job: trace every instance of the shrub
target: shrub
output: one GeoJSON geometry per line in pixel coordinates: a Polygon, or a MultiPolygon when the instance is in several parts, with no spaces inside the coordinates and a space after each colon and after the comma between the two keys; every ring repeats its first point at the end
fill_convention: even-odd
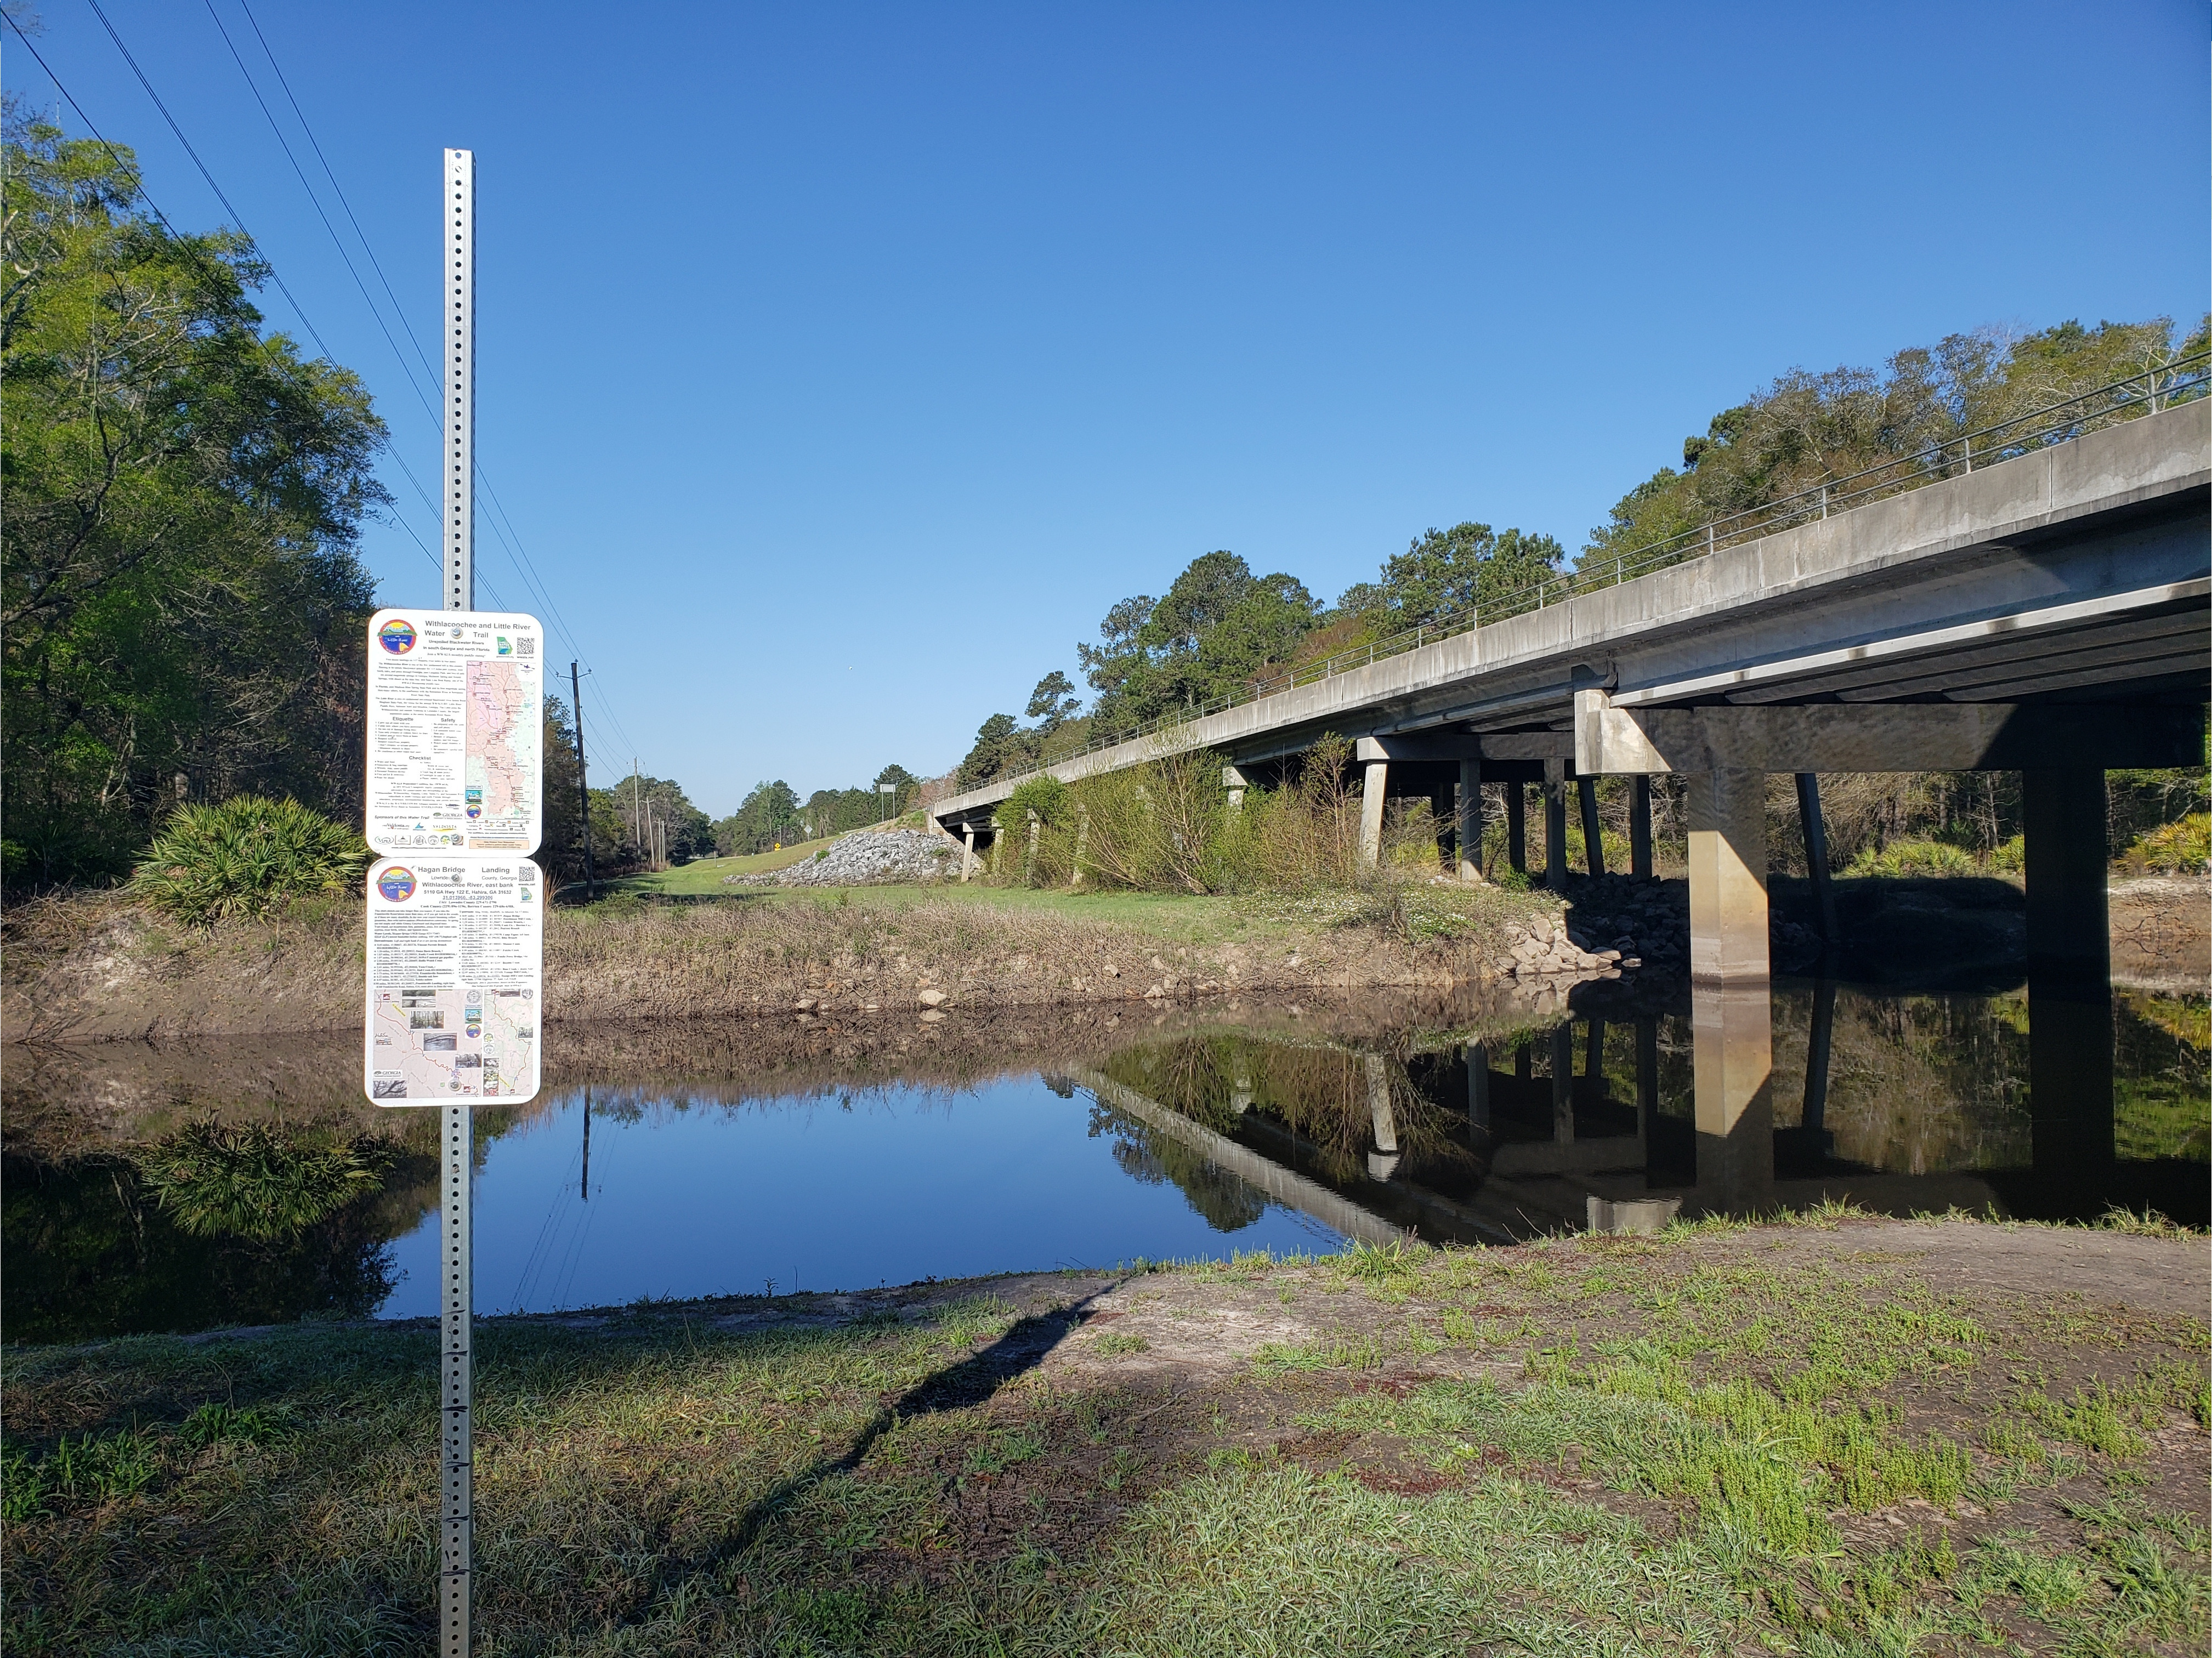
{"type": "Polygon", "coordinates": [[[2212,860],[2212,814],[2191,813],[2179,821],[2156,828],[2140,836],[2124,855],[2124,862],[2130,868],[2144,872],[2193,873],[2203,872],[2212,860]]]}
{"type": "Polygon", "coordinates": [[[1033,812],[1047,826],[1058,826],[1073,816],[1073,797],[1068,786],[1049,774],[1038,774],[1016,787],[999,810],[1003,823],[1013,825],[1025,825],[1028,813],[1033,812]]]}
{"type": "Polygon", "coordinates": [[[1970,875],[1980,872],[1980,865],[1970,853],[1948,842],[1917,839],[1894,841],[1883,847],[1863,850],[1850,863],[1844,873],[1852,877],[1923,877],[1970,875]]]}
{"type": "Polygon", "coordinates": [[[296,1236],[356,1198],[379,1190],[392,1155],[386,1145],[367,1137],[335,1148],[301,1143],[258,1123],[232,1128],[211,1119],[184,1128],[138,1154],[138,1169],[160,1205],[181,1230],[196,1236],[230,1235],[263,1242],[296,1236]]]}
{"type": "Polygon", "coordinates": [[[220,804],[182,806],[168,819],[135,870],[131,889],[151,902],[183,920],[198,922],[261,914],[300,896],[352,888],[358,883],[371,853],[359,834],[293,800],[241,794],[220,804]]]}

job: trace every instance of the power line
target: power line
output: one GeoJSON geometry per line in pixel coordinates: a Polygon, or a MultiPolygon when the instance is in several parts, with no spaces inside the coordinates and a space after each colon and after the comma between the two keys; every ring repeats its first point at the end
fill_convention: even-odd
{"type": "MultiPolygon", "coordinates": [[[[424,402],[427,412],[428,402],[391,333],[381,313],[376,307],[342,241],[322,207],[297,160],[283,136],[266,103],[246,69],[242,58],[238,52],[227,31],[223,27],[210,0],[208,7],[211,21],[215,21],[218,29],[254,96],[287,155],[317,212],[332,239],[362,295],[380,328],[384,333],[396,356],[400,359],[402,371],[417,398],[424,402]]],[[[183,131],[180,125],[169,110],[100,3],[100,0],[87,0],[88,4],[149,97],[203,178],[242,234],[246,235],[250,242],[255,240],[242,217],[183,131]]],[[[563,637],[580,659],[586,655],[561,616],[541,579],[537,578],[534,567],[528,559],[526,551],[521,549],[518,532],[510,542],[507,533],[502,530],[497,519],[493,519],[488,514],[488,519],[516,565],[526,583],[541,599],[553,616],[563,637]]],[[[337,355],[328,345],[275,267],[274,264],[264,258],[269,270],[270,279],[291,306],[303,327],[322,351],[325,359],[335,363],[337,360],[337,355]]],[[[398,450],[387,445],[387,449],[416,491],[434,511],[439,510],[436,503],[433,501],[398,450]]],[[[395,512],[392,515],[394,521],[399,523],[410,537],[440,569],[442,576],[443,560],[430,553],[427,546],[410,525],[395,512]]],[[[498,504],[482,468],[474,468],[477,480],[484,486],[487,495],[498,508],[498,519],[507,519],[503,506],[498,504]]],[[[404,308],[398,307],[395,296],[394,302],[403,329],[409,333],[411,343],[415,344],[418,355],[424,355],[419,338],[416,337],[411,328],[407,322],[404,308]]],[[[332,185],[355,228],[359,234],[358,222],[344,197],[342,187],[338,186],[333,173],[331,178],[332,185]]],[[[501,609],[508,608],[488,578],[484,583],[486,592],[501,609]]],[[[257,36],[261,41],[264,53],[268,55],[273,69],[276,67],[273,54],[270,50],[264,37],[261,37],[257,22],[255,26],[257,36]]],[[[311,129],[301,114],[301,124],[310,140],[316,147],[319,159],[323,159],[319,143],[314,142],[311,129]]],[[[388,281],[384,278],[380,264],[378,268],[380,281],[384,282],[387,294],[391,292],[388,281]]],[[[607,716],[616,723],[617,730],[621,729],[619,720],[609,709],[607,716]]],[[[369,252],[373,262],[374,256],[364,235],[362,241],[363,248],[369,252]]],[[[173,235],[177,234],[164,216],[161,220],[166,228],[169,228],[173,235]]],[[[43,58],[33,48],[33,54],[43,68],[46,67],[43,58]]],[[[81,117],[83,112],[72,96],[70,100],[73,108],[77,108],[81,117]]],[[[20,38],[22,34],[21,27],[9,17],[10,26],[15,27],[20,38]]],[[[114,154],[114,147],[102,138],[100,142],[109,149],[111,155],[114,154]]],[[[50,68],[47,72],[59,89],[61,86],[58,77],[53,77],[50,68]]],[[[295,113],[300,112],[296,99],[292,99],[295,113]]],[[[327,160],[324,159],[325,171],[329,172],[327,160]]],[[[286,89],[288,99],[292,96],[287,84],[286,89]]],[[[281,69],[277,69],[280,82],[283,79],[281,69]]],[[[507,522],[507,531],[512,529],[511,518],[507,522]]],[[[91,124],[88,119],[87,125],[89,130],[91,124]]],[[[443,430],[441,420],[439,429],[443,430]]]]}
{"type": "Polygon", "coordinates": [[[106,139],[44,58],[12,15],[0,9],[0,20],[14,29],[21,42],[93,136],[108,152],[118,168],[131,173],[138,181],[137,193],[172,237],[183,240],[143,185],[143,178],[135,167],[125,161],[117,147],[106,139]]]}
{"type": "MultiPolygon", "coordinates": [[[[28,51],[59,94],[68,103],[85,128],[108,153],[117,167],[129,174],[134,181],[136,198],[143,203],[173,239],[187,249],[190,246],[189,240],[178,232],[174,226],[153,197],[144,183],[142,172],[131,162],[126,161],[118,148],[106,138],[81,104],[59,77],[13,17],[0,10],[0,21],[3,21],[15,31],[24,47],[28,51]]],[[[442,572],[442,562],[436,554],[430,551],[410,524],[394,510],[390,514],[390,520],[407,533],[433,565],[442,572]]],[[[402,459],[395,453],[395,457],[419,494],[423,494],[427,503],[429,499],[402,459]]],[[[320,345],[320,337],[301,311],[299,319],[320,345]]],[[[296,312],[300,309],[288,288],[285,292],[288,301],[291,301],[296,312]]],[[[241,223],[240,228],[242,234],[249,234],[241,223]]],[[[275,277],[274,267],[270,265],[270,276],[275,277]]],[[[324,346],[325,355],[329,356],[328,347],[324,346]]]]}
{"type": "Polygon", "coordinates": [[[374,250],[374,246],[365,234],[297,100],[246,0],[240,0],[240,7],[254,33],[331,185],[392,306],[427,374],[434,383],[440,378],[424,350],[374,250]]]}
{"type": "MultiPolygon", "coordinates": [[[[211,0],[203,1],[309,197],[395,355],[411,389],[434,421],[442,421],[431,405],[330,218],[219,16],[211,0]]],[[[401,329],[434,381],[439,377],[361,225],[272,50],[246,0],[239,3],[285,94],[392,306],[401,329]]],[[[588,664],[590,659],[561,614],[550,586],[538,573],[510,514],[500,501],[485,470],[478,463],[472,470],[491,509],[484,518],[534,598],[541,604],[574,654],[588,664]]],[[[440,510],[395,451],[403,471],[434,512],[440,510]]]]}
{"type": "Polygon", "coordinates": [[[203,0],[206,9],[270,128],[356,286],[392,351],[409,385],[427,412],[432,412],[432,404],[393,336],[380,309],[376,306],[353,260],[252,77],[214,6],[213,0],[203,0]]]}
{"type": "MultiPolygon", "coordinates": [[[[244,221],[196,151],[109,20],[99,0],[87,0],[89,5],[178,141],[242,234],[254,240],[244,221]]],[[[301,324],[328,360],[334,363],[338,360],[318,331],[273,264],[268,263],[270,278],[295,311],[301,324]]]]}

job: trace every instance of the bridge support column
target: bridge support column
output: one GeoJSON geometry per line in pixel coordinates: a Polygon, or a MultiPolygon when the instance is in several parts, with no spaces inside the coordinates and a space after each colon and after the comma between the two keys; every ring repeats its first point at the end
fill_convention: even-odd
{"type": "Polygon", "coordinates": [[[1505,791],[1509,867],[1513,871],[1525,875],[1527,872],[1526,828],[1526,792],[1524,784],[1517,780],[1506,785],[1505,791]]]}
{"type": "Polygon", "coordinates": [[[994,878],[1000,872],[1001,855],[1005,837],[1003,825],[995,813],[991,821],[993,832],[989,854],[989,872],[994,878]]]}
{"type": "Polygon", "coordinates": [[[2104,773],[2090,768],[2051,768],[2022,771],[2026,865],[2032,1157],[2037,1169],[2069,1175],[2109,1165],[2113,1158],[2112,1054],[2114,1039],[2110,987],[2106,803],[2104,773]]]}
{"type": "Polygon", "coordinates": [[[1577,792],[1582,824],[1585,844],[1587,872],[1593,878],[1601,878],[1606,872],[1603,854],[1595,778],[1585,776],[1577,779],[1577,792]]]}
{"type": "Polygon", "coordinates": [[[1551,1092],[1553,1108],[1555,1144],[1571,1145],[1575,1138],[1573,1101],[1573,1035],[1571,1024],[1563,1022],[1552,1031],[1549,1040],[1549,1059],[1551,1092]]]}
{"type": "Polygon", "coordinates": [[[1840,942],[1817,773],[1801,772],[1795,774],[1808,870],[1817,902],[1823,943],[1832,947],[1840,942]]]}
{"type": "Polygon", "coordinates": [[[1431,793],[1430,801],[1439,869],[1448,872],[1456,869],[1457,823],[1454,786],[1447,785],[1431,793]]]}
{"type": "Polygon", "coordinates": [[[1566,817],[1565,761],[1547,759],[1543,762],[1545,774],[1543,787],[1546,841],[1546,884],[1555,893],[1564,889],[1567,872],[1566,854],[1566,817]]]}
{"type": "Polygon", "coordinates": [[[1227,793],[1228,809],[1231,815],[1241,811],[1249,780],[1240,768],[1233,766],[1225,766],[1223,769],[1223,783],[1227,793]]]}
{"type": "Polygon", "coordinates": [[[1364,1074],[1373,1133],[1376,1149],[1368,1158],[1370,1174],[1378,1181],[1389,1181],[1400,1162],[1399,1144],[1395,1130],[1387,1060],[1380,1054],[1364,1055],[1364,1074]]]}
{"type": "Polygon", "coordinates": [[[1072,861],[1070,888],[1080,887],[1084,879],[1084,861],[1086,854],[1090,818],[1087,808],[1078,804],[1078,829],[1072,861]]]}
{"type": "Polygon", "coordinates": [[[1757,1206],[1772,1180],[1771,1016],[1763,772],[1744,768],[1691,774],[1688,780],[1692,987],[1698,1185],[1707,1207],[1731,1209],[1757,1206]]]}
{"type": "Polygon", "coordinates": [[[1481,861],[1485,829],[1483,818],[1484,808],[1480,761],[1460,762],[1457,806],[1457,876],[1464,882],[1481,879],[1481,861]]]}
{"type": "Polygon", "coordinates": [[[1650,780],[1649,774],[1638,774],[1632,778],[1631,823],[1630,829],[1632,874],[1640,878],[1649,878],[1653,875],[1650,780]]]}
{"type": "Polygon", "coordinates": [[[1362,867],[1371,870],[1379,866],[1388,778],[1388,762],[1375,761],[1367,762],[1364,768],[1360,827],[1359,856],[1362,867]]]}
{"type": "Polygon", "coordinates": [[[975,830],[972,823],[964,824],[960,880],[965,884],[970,878],[977,860],[975,853],[975,830]]]}

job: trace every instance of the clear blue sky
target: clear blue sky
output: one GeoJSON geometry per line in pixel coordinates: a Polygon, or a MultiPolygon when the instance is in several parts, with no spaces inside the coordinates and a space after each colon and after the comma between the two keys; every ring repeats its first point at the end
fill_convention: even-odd
{"type": "MultiPolygon", "coordinates": [[[[1976,325],[2197,315],[2208,303],[2207,21],[2202,0],[1883,6],[490,5],[248,0],[416,330],[434,330],[441,149],[471,146],[479,160],[479,456],[586,660],[595,781],[640,760],[719,816],[763,777],[811,789],[865,781],[890,759],[925,774],[954,763],[991,711],[1014,710],[1121,596],[1160,590],[1193,556],[1224,546],[1332,597],[1426,526],[1472,518],[1553,532],[1571,545],[1717,410],[1788,367],[1861,363],[1976,325]]],[[[200,0],[102,0],[122,37],[338,358],[364,375],[418,477],[433,476],[436,437],[200,0]]],[[[82,0],[45,0],[40,49],[108,138],[139,147],[155,200],[182,226],[226,218],[82,0]]],[[[386,603],[434,604],[435,569],[401,532],[378,526],[364,543],[386,603]]],[[[214,0],[318,184],[321,178],[235,0],[214,0]]],[[[480,519],[479,569],[518,608],[526,587],[480,519]]],[[[6,84],[42,106],[52,87],[9,36],[6,84]]],[[[387,462],[401,511],[427,538],[436,519],[387,462]]],[[[289,306],[269,291],[271,323],[298,332],[289,306]]]]}

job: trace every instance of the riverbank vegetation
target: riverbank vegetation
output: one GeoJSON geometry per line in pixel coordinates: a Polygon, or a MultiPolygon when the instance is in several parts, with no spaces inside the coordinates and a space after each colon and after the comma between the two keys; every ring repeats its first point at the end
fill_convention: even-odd
{"type": "Polygon", "coordinates": [[[10,103],[0,141],[7,304],[0,309],[0,434],[9,501],[0,535],[0,729],[9,793],[3,867],[9,884],[119,880],[175,808],[249,793],[292,798],[343,820],[358,817],[364,669],[361,638],[374,587],[354,552],[361,521],[386,499],[370,467],[385,431],[357,378],[266,329],[249,295],[270,274],[252,245],[235,231],[179,234],[150,213],[131,152],[65,136],[10,103]]]}
{"type": "MultiPolygon", "coordinates": [[[[1832,1214],[1790,1227],[1684,1226],[1656,1239],[1581,1238],[1504,1251],[1395,1249],[858,1294],[635,1307],[590,1315],[479,1321],[477,1343],[477,1607],[491,1651],[822,1653],[1613,1653],[2195,1652],[2208,1641],[2207,1393],[2202,1241],[1977,1226],[1884,1224],[1832,1214]]],[[[149,1338],[6,1354],[6,1645],[18,1652],[386,1650],[424,1644],[435,1616],[435,1333],[428,1328],[309,1325],[216,1339],[149,1338]]]]}

